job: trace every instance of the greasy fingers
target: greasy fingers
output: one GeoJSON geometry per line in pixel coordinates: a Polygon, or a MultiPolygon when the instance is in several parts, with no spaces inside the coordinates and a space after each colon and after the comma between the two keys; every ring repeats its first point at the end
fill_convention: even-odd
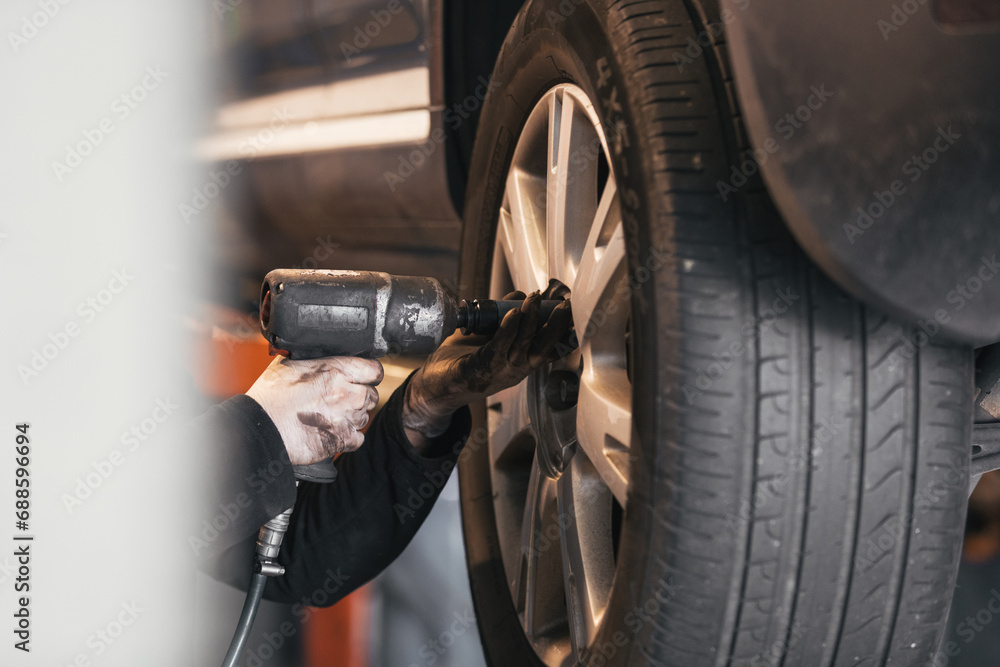
{"type": "Polygon", "coordinates": [[[366,410],[358,410],[352,413],[351,413],[349,418],[354,429],[360,431],[366,427],[369,421],[369,417],[370,413],[366,410]]]}
{"type": "Polygon", "coordinates": [[[328,360],[330,365],[340,370],[349,381],[355,384],[367,384],[376,385],[380,383],[384,377],[384,370],[380,361],[376,359],[367,359],[352,357],[335,357],[328,360]]]}
{"type": "MultiPolygon", "coordinates": [[[[365,435],[358,430],[354,430],[345,440],[343,444],[343,451],[354,451],[360,448],[364,443],[365,435]]],[[[339,448],[338,451],[332,453],[340,453],[339,448]]]]}
{"type": "Polygon", "coordinates": [[[341,390],[332,392],[327,396],[327,401],[331,410],[335,410],[341,407],[341,404],[352,410],[363,410],[367,409],[372,399],[371,393],[375,391],[375,401],[377,404],[377,390],[370,385],[345,383],[338,388],[341,390]]]}
{"type": "Polygon", "coordinates": [[[535,368],[559,358],[569,351],[568,346],[559,346],[573,326],[571,304],[569,300],[561,303],[553,310],[548,319],[531,342],[528,358],[531,367],[535,368]]]}
{"type": "Polygon", "coordinates": [[[508,312],[504,317],[497,331],[489,342],[484,347],[490,348],[495,354],[495,359],[504,360],[509,359],[510,349],[512,345],[517,339],[523,314],[521,310],[515,309],[508,312]]]}
{"type": "Polygon", "coordinates": [[[410,380],[405,393],[402,421],[405,428],[430,439],[445,432],[455,411],[465,405],[518,384],[534,369],[566,352],[560,343],[572,328],[572,314],[568,303],[559,304],[553,311],[545,325],[538,327],[543,296],[537,291],[527,296],[520,292],[510,292],[504,300],[522,300],[521,306],[506,313],[496,333],[489,340],[468,338],[456,342],[454,336],[440,346],[410,380]]]}
{"type": "Polygon", "coordinates": [[[541,299],[539,292],[533,292],[524,301],[520,310],[522,314],[519,324],[517,334],[511,345],[508,355],[508,362],[516,368],[527,365],[529,352],[537,328],[541,299]]]}
{"type": "Polygon", "coordinates": [[[374,409],[377,405],[379,400],[379,392],[374,386],[368,386],[366,400],[364,407],[365,411],[374,409]]]}

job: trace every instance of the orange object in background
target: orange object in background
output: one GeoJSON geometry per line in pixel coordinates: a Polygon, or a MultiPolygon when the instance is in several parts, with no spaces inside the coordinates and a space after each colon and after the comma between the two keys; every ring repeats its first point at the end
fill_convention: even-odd
{"type": "Polygon", "coordinates": [[[205,311],[201,321],[192,325],[196,332],[195,359],[192,372],[198,390],[206,396],[221,401],[234,395],[246,392],[260,374],[272,361],[267,342],[260,333],[259,325],[255,319],[249,315],[227,308],[209,307],[205,311]]]}
{"type": "Polygon", "coordinates": [[[314,609],[304,624],[303,649],[305,667],[367,667],[370,663],[369,651],[371,630],[371,584],[367,584],[331,607],[314,609]]]}
{"type": "MultiPolygon", "coordinates": [[[[221,401],[233,395],[245,392],[273,359],[268,353],[268,344],[261,335],[255,318],[231,309],[213,307],[207,309],[202,321],[194,324],[197,336],[192,374],[199,390],[207,396],[221,401]]],[[[364,586],[330,608],[314,608],[303,624],[303,643],[304,667],[366,667],[370,664],[369,647],[371,608],[371,594],[369,586],[364,586]]]]}

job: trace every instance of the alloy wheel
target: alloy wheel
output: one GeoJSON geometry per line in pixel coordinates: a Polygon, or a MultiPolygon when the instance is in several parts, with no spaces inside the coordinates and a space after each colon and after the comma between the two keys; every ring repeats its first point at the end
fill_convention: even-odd
{"type": "Polygon", "coordinates": [[[491,275],[491,297],[499,298],[512,289],[525,291],[544,290],[571,297],[579,347],[561,360],[540,369],[522,383],[488,399],[489,452],[502,557],[512,597],[526,635],[539,657],[550,667],[576,664],[592,641],[604,617],[615,575],[617,540],[627,496],[632,417],[631,356],[628,343],[630,316],[626,253],[618,194],[605,133],[591,102],[580,87],[562,83],[545,93],[529,116],[516,147],[507,177],[498,223],[491,275]]]}

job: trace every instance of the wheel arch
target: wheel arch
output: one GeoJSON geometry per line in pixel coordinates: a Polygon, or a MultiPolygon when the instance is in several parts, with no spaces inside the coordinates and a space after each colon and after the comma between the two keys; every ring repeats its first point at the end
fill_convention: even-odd
{"type": "MultiPolygon", "coordinates": [[[[980,346],[1000,339],[1000,283],[977,275],[983,265],[991,278],[997,270],[991,251],[1000,245],[999,199],[990,184],[1000,180],[1000,116],[1000,90],[993,83],[995,54],[1000,47],[1000,11],[979,18],[954,14],[966,3],[918,3],[913,12],[877,4],[806,4],[783,0],[722,0],[720,20],[725,29],[736,93],[755,156],[732,169],[760,172],[787,225],[810,258],[838,285],[856,297],[909,323],[924,322],[929,334],[980,346]]],[[[729,185],[741,177],[733,170],[729,185]]]]}
{"type": "Polygon", "coordinates": [[[519,10],[525,4],[525,0],[497,0],[489,2],[478,0],[440,0],[438,4],[442,26],[442,74],[444,89],[447,174],[449,191],[456,211],[462,211],[473,146],[479,122],[482,99],[466,119],[453,111],[468,99],[477,99],[477,89],[481,89],[481,78],[489,79],[492,72],[502,44],[519,10]]]}

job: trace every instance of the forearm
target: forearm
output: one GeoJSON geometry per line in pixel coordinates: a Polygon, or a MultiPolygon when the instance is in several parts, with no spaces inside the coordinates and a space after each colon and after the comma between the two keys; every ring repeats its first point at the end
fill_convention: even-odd
{"type": "MultiPolygon", "coordinates": [[[[374,420],[360,449],[343,455],[336,461],[339,473],[335,482],[328,484],[301,483],[291,521],[278,561],[286,568],[286,574],[271,580],[265,592],[267,599],[320,606],[330,604],[367,582],[394,560],[410,541],[426,517],[447,480],[469,433],[470,419],[467,408],[457,412],[449,429],[440,437],[428,440],[427,447],[419,450],[409,440],[401,424],[402,396],[405,384],[390,399],[374,420]],[[431,452],[436,456],[422,456],[421,451],[431,452]]],[[[229,572],[216,571],[216,576],[236,585],[247,585],[254,540],[249,539],[226,553],[219,564],[229,572]]]]}
{"type": "Polygon", "coordinates": [[[203,475],[206,489],[197,489],[204,499],[200,506],[196,522],[188,541],[196,557],[203,561],[215,557],[232,546],[254,537],[264,523],[294,503],[296,496],[295,484],[290,462],[281,439],[272,421],[253,399],[241,394],[215,406],[193,422],[190,432],[192,437],[203,438],[209,451],[208,474],[203,475]]]}
{"type": "MultiPolygon", "coordinates": [[[[450,451],[451,444],[446,438],[438,437],[429,437],[417,430],[408,428],[404,425],[403,430],[408,441],[417,453],[424,458],[434,458],[445,455],[450,451]]],[[[446,429],[450,427],[454,415],[450,415],[446,429]]]]}

